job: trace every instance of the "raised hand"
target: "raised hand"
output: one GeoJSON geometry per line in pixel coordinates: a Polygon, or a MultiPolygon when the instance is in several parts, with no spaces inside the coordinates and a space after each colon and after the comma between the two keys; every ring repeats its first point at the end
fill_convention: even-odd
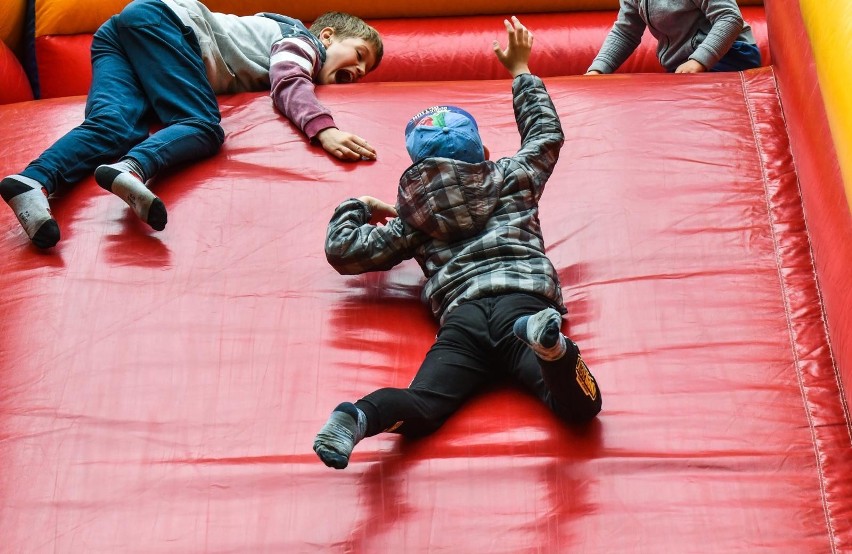
{"type": "Polygon", "coordinates": [[[504,24],[508,35],[508,44],[506,49],[501,49],[499,42],[496,39],[493,43],[493,49],[498,59],[510,73],[514,77],[521,74],[530,73],[528,62],[530,55],[533,42],[533,34],[525,27],[520,22],[517,17],[512,15],[511,20],[504,20],[504,24]]]}

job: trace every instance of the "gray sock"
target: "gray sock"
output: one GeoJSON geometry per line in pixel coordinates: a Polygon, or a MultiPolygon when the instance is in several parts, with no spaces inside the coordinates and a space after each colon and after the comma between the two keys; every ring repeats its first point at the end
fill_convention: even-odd
{"type": "Polygon", "coordinates": [[[566,340],[560,330],[562,317],[559,312],[551,307],[530,316],[523,316],[516,321],[513,328],[514,333],[519,339],[528,344],[538,357],[547,361],[553,361],[561,358],[566,353],[567,347],[566,340]]]}
{"type": "Polygon", "coordinates": [[[328,420],[317,435],[313,444],[313,448],[325,465],[338,469],[344,469],[348,464],[350,456],[354,447],[365,435],[367,422],[365,414],[352,403],[344,402],[337,406],[330,416],[328,420]]]}
{"type": "Polygon", "coordinates": [[[0,194],[13,211],[28,236],[35,245],[41,248],[48,248],[54,246],[60,238],[59,227],[52,215],[43,185],[32,179],[21,175],[11,175],[0,181],[0,194]]]}
{"type": "Polygon", "coordinates": [[[116,163],[99,166],[95,171],[95,179],[99,186],[116,195],[126,202],[140,219],[146,222],[155,230],[163,230],[167,222],[167,214],[165,206],[161,200],[151,192],[145,184],[145,178],[138,163],[134,159],[127,158],[116,163]]]}

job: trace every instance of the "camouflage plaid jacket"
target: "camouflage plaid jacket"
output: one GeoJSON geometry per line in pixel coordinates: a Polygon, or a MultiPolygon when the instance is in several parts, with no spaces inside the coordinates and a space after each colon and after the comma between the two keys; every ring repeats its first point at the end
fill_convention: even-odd
{"type": "Polygon", "coordinates": [[[525,73],[515,78],[512,85],[514,111],[521,138],[521,148],[514,156],[473,164],[445,158],[427,158],[409,167],[400,179],[396,208],[399,216],[382,225],[369,225],[371,215],[367,204],[355,199],[347,200],[337,207],[328,226],[325,249],[327,260],[340,274],[357,274],[388,269],[410,258],[416,259],[427,279],[421,295],[439,321],[460,303],[479,298],[514,292],[533,293],[548,299],[564,313],[560,284],[554,267],[545,254],[538,213],[538,202],[557,161],[563,141],[563,134],[557,112],[540,78],[525,73]]]}

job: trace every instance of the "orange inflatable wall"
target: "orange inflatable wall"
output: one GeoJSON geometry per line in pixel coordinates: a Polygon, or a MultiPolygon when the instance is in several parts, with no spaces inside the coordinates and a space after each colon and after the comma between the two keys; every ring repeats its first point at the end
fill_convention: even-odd
{"type": "MultiPolygon", "coordinates": [[[[345,11],[364,18],[375,19],[407,17],[437,17],[446,16],[608,10],[617,10],[619,0],[577,0],[570,2],[555,0],[527,0],[520,9],[517,0],[468,0],[461,2],[454,0],[435,0],[428,2],[398,2],[390,0],[355,0],[344,2],[337,0],[317,0],[313,2],[284,2],[280,0],[209,0],[204,3],[213,11],[246,15],[264,11],[283,13],[301,19],[310,20],[327,11],[345,11]]],[[[110,16],[120,11],[128,2],[124,0],[35,0],[36,25],[35,36],[92,32],[110,16]]],[[[740,0],[739,5],[762,5],[762,0],[740,0]]]]}
{"type": "Polygon", "coordinates": [[[19,49],[23,37],[24,21],[26,7],[26,0],[4,0],[0,5],[0,40],[13,50],[19,49]]]}

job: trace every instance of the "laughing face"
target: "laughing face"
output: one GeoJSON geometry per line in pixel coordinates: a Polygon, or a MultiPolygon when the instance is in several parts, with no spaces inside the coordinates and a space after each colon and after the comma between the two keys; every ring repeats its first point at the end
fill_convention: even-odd
{"type": "Polygon", "coordinates": [[[320,34],[320,39],[325,46],[327,55],[325,63],[322,68],[318,80],[319,84],[344,84],[356,82],[372,70],[375,66],[376,55],[374,46],[361,38],[349,37],[342,39],[335,35],[334,29],[327,27],[320,34]]]}

